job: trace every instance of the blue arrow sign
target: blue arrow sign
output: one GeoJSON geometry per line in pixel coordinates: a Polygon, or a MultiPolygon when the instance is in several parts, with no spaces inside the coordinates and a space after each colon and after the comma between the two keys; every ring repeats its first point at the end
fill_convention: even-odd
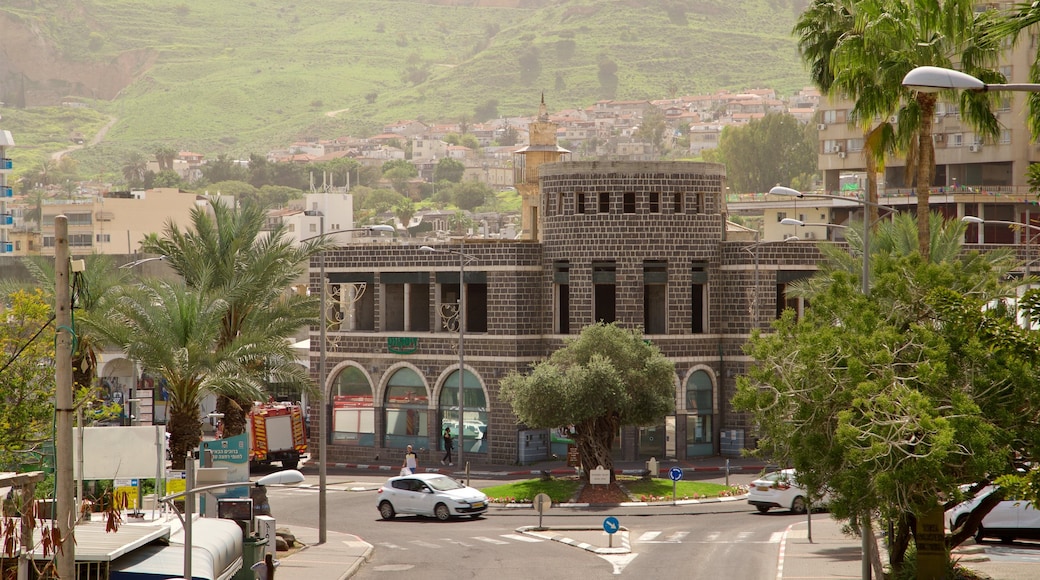
{"type": "Polygon", "coordinates": [[[672,467],[669,471],[669,476],[672,481],[680,481],[683,477],[683,470],[678,467],[672,467]]]}
{"type": "Polygon", "coordinates": [[[617,518],[610,516],[605,519],[603,523],[603,527],[606,533],[613,534],[617,532],[619,528],[619,522],[617,518]]]}

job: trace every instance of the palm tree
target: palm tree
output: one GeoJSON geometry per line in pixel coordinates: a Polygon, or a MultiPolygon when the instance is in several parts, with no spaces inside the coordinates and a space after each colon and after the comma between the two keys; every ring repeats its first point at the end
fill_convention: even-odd
{"type": "MultiPolygon", "coordinates": [[[[304,274],[310,257],[328,248],[329,244],[321,239],[295,244],[282,225],[266,232],[266,211],[261,205],[249,205],[237,210],[217,200],[212,206],[212,216],[202,207],[191,212],[191,230],[184,232],[173,221],[168,221],[162,234],[149,236],[141,245],[144,252],[165,256],[168,264],[182,276],[187,286],[204,296],[226,302],[215,348],[224,349],[243,336],[260,336],[281,342],[287,348],[283,353],[270,348],[271,357],[262,363],[254,361],[253,372],[259,377],[267,376],[302,389],[311,388],[308,379],[288,350],[289,338],[303,327],[318,324],[318,297],[300,295],[289,290],[304,274]]],[[[224,414],[224,431],[227,436],[244,433],[246,414],[256,399],[254,392],[246,396],[222,396],[218,398],[217,411],[224,414]]]]}
{"type": "Polygon", "coordinates": [[[143,183],[147,167],[147,162],[144,156],[138,152],[132,152],[124,162],[122,169],[123,176],[126,181],[128,186],[134,186],[143,183]]]}
{"type": "Polygon", "coordinates": [[[179,153],[174,149],[168,146],[160,146],[155,150],[154,154],[160,171],[173,169],[173,164],[179,153]]]}
{"type": "MultiPolygon", "coordinates": [[[[935,173],[934,152],[931,134],[936,98],[936,94],[911,91],[902,86],[902,78],[914,67],[928,65],[951,68],[956,60],[967,73],[997,83],[1002,75],[992,69],[1000,53],[1000,45],[985,34],[995,18],[993,10],[976,14],[974,0],[814,0],[798,21],[794,32],[800,36],[799,47],[817,85],[826,92],[844,96],[856,101],[850,117],[864,128],[865,142],[864,152],[868,175],[868,202],[877,203],[876,182],[869,181],[884,164],[884,153],[895,144],[906,153],[906,169],[916,186],[918,216],[929,216],[929,188],[935,173]],[[899,115],[894,128],[887,121],[894,111],[899,115]],[[876,116],[886,120],[874,126],[876,116]]],[[[963,116],[984,136],[995,136],[998,131],[997,122],[988,105],[988,96],[963,92],[961,96],[963,116]]],[[[918,250],[927,259],[930,249],[929,219],[919,219],[918,250]]]]}
{"type": "Polygon", "coordinates": [[[201,439],[200,402],[209,393],[253,398],[262,392],[263,386],[259,376],[249,368],[250,364],[263,359],[268,342],[251,336],[238,337],[223,348],[218,348],[223,321],[230,304],[189,289],[182,285],[152,279],[139,286],[127,286],[116,292],[113,307],[105,318],[91,317],[90,326],[111,344],[116,345],[129,357],[140,362],[145,370],[166,380],[169,398],[168,426],[174,469],[182,469],[187,451],[197,447],[201,439]]]}

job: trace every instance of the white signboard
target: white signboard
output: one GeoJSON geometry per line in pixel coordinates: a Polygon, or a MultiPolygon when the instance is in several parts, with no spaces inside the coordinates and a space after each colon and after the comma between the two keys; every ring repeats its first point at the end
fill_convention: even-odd
{"type": "Polygon", "coordinates": [[[165,445],[164,426],[150,426],[88,427],[74,430],[73,463],[76,479],[82,478],[86,480],[154,478],[162,465],[160,458],[165,459],[165,445]],[[79,460],[79,438],[82,432],[83,462],[79,460]],[[81,466],[84,473],[80,473],[81,466]]]}
{"type": "Polygon", "coordinates": [[[596,466],[598,467],[590,471],[590,484],[597,485],[609,485],[610,481],[610,472],[601,466],[596,466]]]}

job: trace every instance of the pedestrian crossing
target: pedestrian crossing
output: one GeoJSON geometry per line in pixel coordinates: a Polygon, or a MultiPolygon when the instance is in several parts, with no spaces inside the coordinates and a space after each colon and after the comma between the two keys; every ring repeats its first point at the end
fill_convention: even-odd
{"type": "MultiPolygon", "coordinates": [[[[649,530],[641,532],[630,531],[631,543],[635,550],[642,544],[724,544],[728,543],[751,544],[779,544],[782,540],[782,532],[722,531],[681,530],[677,531],[649,530]]],[[[503,546],[521,543],[535,543],[547,541],[546,538],[528,534],[507,533],[498,535],[473,536],[464,538],[418,539],[401,542],[383,542],[375,544],[380,547],[393,550],[442,549],[449,546],[471,547],[475,545],[503,546]]]]}
{"type": "Polygon", "coordinates": [[[637,534],[632,531],[633,545],[642,544],[680,544],[684,543],[691,544],[742,543],[779,544],[782,540],[783,532],[774,532],[767,535],[763,532],[743,531],[674,531],[668,532],[657,530],[650,530],[637,534]]]}

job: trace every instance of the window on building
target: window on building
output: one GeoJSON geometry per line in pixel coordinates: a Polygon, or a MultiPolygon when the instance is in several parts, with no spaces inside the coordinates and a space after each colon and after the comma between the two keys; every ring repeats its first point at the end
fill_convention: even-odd
{"type": "Polygon", "coordinates": [[[611,323],[616,321],[616,261],[605,261],[593,262],[592,267],[594,293],[593,297],[594,321],[598,322],[611,323]]]}
{"type": "Polygon", "coordinates": [[[68,223],[69,226],[88,226],[93,224],[93,217],[91,213],[67,213],[68,223]]]}
{"type": "Polygon", "coordinates": [[[333,273],[329,275],[330,282],[327,291],[325,311],[328,330],[336,332],[375,331],[375,293],[374,276],[369,273],[333,273]]]}
{"type": "Polygon", "coordinates": [[[649,197],[649,213],[660,213],[660,192],[650,192],[649,197]]]}
{"type": "Polygon", "coordinates": [[[111,243],[111,234],[97,234],[95,237],[95,241],[98,243],[111,243]]]}
{"type": "Polygon", "coordinates": [[[636,207],[635,192],[625,192],[623,195],[623,213],[628,214],[634,214],[636,211],[636,207]]]}
{"type": "Polygon", "coordinates": [[[667,330],[667,295],[668,265],[666,261],[646,260],[643,265],[643,310],[644,316],[643,325],[645,334],[665,334],[667,330]]]}
{"type": "Polygon", "coordinates": [[[690,457],[710,455],[714,453],[713,436],[714,392],[712,378],[705,370],[697,370],[691,374],[686,383],[686,456],[690,457]]]}
{"type": "Polygon", "coordinates": [[[384,406],[386,421],[385,430],[386,446],[392,448],[403,448],[410,444],[416,449],[429,448],[428,396],[425,384],[417,372],[409,368],[402,368],[393,373],[387,385],[384,406]]]}
{"type": "Polygon", "coordinates": [[[363,371],[356,367],[347,367],[338,376],[332,388],[332,440],[337,443],[364,446],[375,446],[375,415],[373,389],[363,371]]]}
{"type": "Polygon", "coordinates": [[[568,261],[554,261],[553,273],[554,295],[554,332],[560,334],[570,334],[569,320],[570,314],[569,271],[570,265],[568,261]]]}
{"type": "Polygon", "coordinates": [[[90,234],[73,234],[69,236],[69,247],[91,247],[93,243],[93,236],[90,234]]]}
{"type": "Polygon", "coordinates": [[[55,247],[55,236],[43,236],[43,247],[48,248],[55,247]]]}
{"type": "MultiPolygon", "coordinates": [[[[466,292],[466,299],[465,332],[487,332],[487,314],[488,286],[486,280],[486,273],[467,271],[465,288],[466,292]]],[[[439,316],[438,331],[445,332],[458,332],[460,321],[458,316],[459,312],[459,288],[457,272],[437,272],[437,278],[440,289],[439,316]]]]}
{"type": "Polygon", "coordinates": [[[575,214],[582,214],[586,213],[586,203],[585,194],[579,192],[576,196],[576,207],[575,214]]]}
{"type": "MultiPolygon", "coordinates": [[[[456,369],[445,380],[441,387],[438,407],[440,413],[441,421],[439,433],[443,433],[445,427],[450,427],[456,443],[463,445],[463,453],[487,453],[487,428],[488,422],[486,396],[478,380],[468,369],[463,375],[463,439],[459,437],[458,407],[459,383],[459,373],[456,369]]],[[[437,447],[443,451],[443,442],[437,447]]]]}
{"type": "Polygon", "coordinates": [[[690,205],[690,207],[694,213],[699,214],[704,214],[704,202],[705,196],[701,193],[692,193],[692,202],[690,205]]]}
{"type": "Polygon", "coordinates": [[[610,196],[609,192],[600,192],[598,195],[598,213],[606,214],[610,212],[610,196]]]}
{"type": "Polygon", "coordinates": [[[691,295],[690,299],[691,315],[691,332],[695,334],[700,334],[706,332],[707,323],[706,319],[707,313],[707,264],[703,263],[694,263],[691,268],[691,295]]]}
{"type": "Polygon", "coordinates": [[[560,192],[557,196],[557,200],[556,215],[563,215],[564,209],[563,211],[564,205],[564,193],[560,192]]]}
{"type": "Polygon", "coordinates": [[[1011,129],[1002,129],[999,138],[999,144],[1011,144],[1011,129]]]}
{"type": "Polygon", "coordinates": [[[684,202],[684,194],[681,192],[675,192],[673,195],[673,214],[681,214],[685,213],[684,202]]]}
{"type": "Polygon", "coordinates": [[[430,295],[429,274],[425,272],[385,272],[380,276],[383,283],[383,331],[430,331],[430,295]]]}
{"type": "Polygon", "coordinates": [[[794,310],[797,318],[801,318],[808,303],[807,299],[788,295],[787,290],[788,284],[806,276],[806,273],[801,271],[794,272],[788,271],[779,271],[777,274],[776,297],[776,317],[779,318],[785,309],[790,309],[794,310]]]}

